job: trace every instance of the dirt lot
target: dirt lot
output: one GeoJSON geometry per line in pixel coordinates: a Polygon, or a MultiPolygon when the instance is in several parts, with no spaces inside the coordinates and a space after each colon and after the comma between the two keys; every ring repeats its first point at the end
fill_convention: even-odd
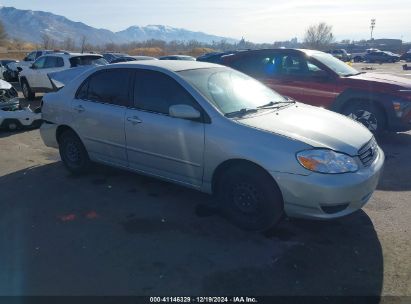
{"type": "MultiPolygon", "coordinates": [[[[264,234],[244,232],[231,225],[205,206],[212,199],[206,195],[164,182],[96,165],[88,175],[76,178],[67,172],[59,160],[58,152],[43,145],[38,130],[15,133],[0,132],[0,259],[2,263],[0,274],[0,295],[149,295],[153,296],[212,295],[382,295],[411,296],[411,157],[411,132],[385,135],[379,141],[387,156],[385,172],[376,192],[364,209],[348,217],[328,222],[318,222],[289,219],[282,222],[276,231],[264,234]]],[[[374,65],[378,72],[386,70],[404,75],[399,64],[374,65]]],[[[359,69],[365,65],[355,64],[359,69]]]]}

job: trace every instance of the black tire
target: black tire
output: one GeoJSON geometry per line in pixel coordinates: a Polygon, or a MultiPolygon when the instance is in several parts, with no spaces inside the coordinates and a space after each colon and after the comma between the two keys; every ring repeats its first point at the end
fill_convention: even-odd
{"type": "Polygon", "coordinates": [[[9,131],[15,131],[22,128],[22,127],[21,123],[18,120],[14,119],[7,119],[3,121],[2,126],[5,129],[9,131]]]}
{"type": "Polygon", "coordinates": [[[369,102],[364,101],[362,102],[354,102],[345,107],[343,111],[343,114],[361,123],[375,135],[379,135],[386,130],[386,118],[383,111],[377,106],[369,102]]]}
{"type": "Polygon", "coordinates": [[[265,172],[261,169],[257,167],[249,165],[230,167],[222,176],[217,187],[217,195],[219,199],[221,211],[231,222],[243,229],[253,231],[265,231],[270,229],[282,219],[283,215],[283,201],[281,192],[273,179],[265,172]]]}
{"type": "Polygon", "coordinates": [[[86,173],[90,166],[90,160],[87,152],[82,142],[78,136],[72,130],[67,130],[62,133],[59,137],[59,150],[60,156],[65,166],[68,170],[74,174],[81,174],[86,173]]]}
{"type": "Polygon", "coordinates": [[[35,98],[35,94],[30,87],[30,86],[25,78],[21,82],[21,86],[23,94],[25,98],[25,99],[29,100],[33,100],[35,98]]]}

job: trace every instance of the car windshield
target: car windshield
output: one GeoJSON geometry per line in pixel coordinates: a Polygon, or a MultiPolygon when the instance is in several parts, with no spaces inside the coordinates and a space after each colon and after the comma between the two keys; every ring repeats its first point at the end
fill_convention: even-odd
{"type": "Polygon", "coordinates": [[[108,63],[103,57],[97,56],[77,56],[79,57],[74,57],[70,58],[70,62],[72,66],[73,67],[89,65],[107,65],[108,63]]]}
{"type": "Polygon", "coordinates": [[[358,71],[347,64],[329,54],[323,53],[313,53],[315,54],[311,54],[311,57],[319,61],[325,65],[336,73],[341,76],[351,76],[359,74],[359,72],[358,71]]]}
{"type": "Polygon", "coordinates": [[[238,112],[244,113],[248,110],[252,110],[256,111],[262,108],[279,104],[288,103],[289,101],[280,95],[254,79],[246,75],[228,68],[208,68],[204,69],[200,69],[180,71],[179,74],[197,89],[224,114],[228,114],[238,112]]]}

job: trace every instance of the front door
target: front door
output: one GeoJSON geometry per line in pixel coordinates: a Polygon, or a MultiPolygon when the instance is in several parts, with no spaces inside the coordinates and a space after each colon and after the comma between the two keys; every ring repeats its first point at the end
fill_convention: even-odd
{"type": "Polygon", "coordinates": [[[136,170],[182,183],[195,187],[201,186],[203,173],[204,123],[200,120],[191,120],[169,117],[169,106],[177,104],[188,104],[201,111],[196,101],[178,82],[171,77],[163,73],[149,70],[138,70],[135,77],[134,90],[134,109],[126,109],[125,130],[127,142],[127,153],[130,167],[136,170]]]}

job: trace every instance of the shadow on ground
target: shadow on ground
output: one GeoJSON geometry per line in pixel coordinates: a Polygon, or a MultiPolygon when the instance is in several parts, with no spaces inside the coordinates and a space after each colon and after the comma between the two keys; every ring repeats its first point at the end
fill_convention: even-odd
{"type": "Polygon", "coordinates": [[[383,175],[377,188],[378,190],[389,191],[411,191],[411,179],[405,178],[411,171],[411,160],[410,156],[411,146],[411,134],[407,133],[386,133],[378,139],[378,143],[385,152],[386,158],[383,175]]]}
{"type": "Polygon", "coordinates": [[[361,211],[351,216],[331,222],[316,222],[300,220],[285,220],[274,230],[264,234],[244,232],[232,226],[213,212],[207,212],[207,205],[212,200],[209,196],[170,184],[97,165],[90,174],[80,177],[70,176],[59,161],[48,165],[30,168],[0,177],[0,257],[3,266],[0,275],[0,295],[163,295],[167,296],[198,295],[374,295],[381,295],[383,276],[383,262],[381,246],[372,223],[367,215],[361,211]]]}

